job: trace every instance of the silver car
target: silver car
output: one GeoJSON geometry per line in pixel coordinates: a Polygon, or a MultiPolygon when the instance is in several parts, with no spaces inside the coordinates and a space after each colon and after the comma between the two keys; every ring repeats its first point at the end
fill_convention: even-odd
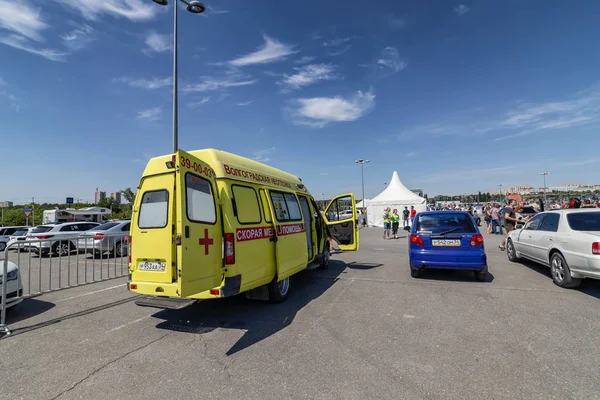
{"type": "Polygon", "coordinates": [[[105,223],[81,234],[77,242],[77,250],[100,255],[107,252],[116,257],[122,257],[128,255],[128,243],[127,239],[129,234],[130,226],[130,220],[121,220],[123,221],[109,222],[105,223]]]}
{"type": "Polygon", "coordinates": [[[588,208],[555,210],[539,213],[526,222],[523,228],[509,232],[507,240],[507,254],[510,261],[517,262],[524,258],[549,267],[554,283],[560,287],[571,288],[577,287],[580,283],[582,278],[591,278],[600,279],[600,209],[588,208]]]}

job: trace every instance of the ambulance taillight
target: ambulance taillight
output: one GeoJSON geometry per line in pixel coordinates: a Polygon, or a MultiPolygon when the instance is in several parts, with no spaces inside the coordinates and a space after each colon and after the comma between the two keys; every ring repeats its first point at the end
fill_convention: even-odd
{"type": "Polygon", "coordinates": [[[227,233],[224,235],[225,241],[225,264],[234,264],[235,262],[235,248],[234,241],[235,237],[233,233],[227,233]]]}

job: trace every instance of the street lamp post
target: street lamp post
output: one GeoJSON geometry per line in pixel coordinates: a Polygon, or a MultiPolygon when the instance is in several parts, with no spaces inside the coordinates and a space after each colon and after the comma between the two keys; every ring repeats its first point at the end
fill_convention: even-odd
{"type": "MultiPolygon", "coordinates": [[[[173,45],[173,124],[172,128],[173,142],[173,153],[177,152],[178,148],[178,6],[178,1],[180,1],[186,5],[187,12],[188,11],[195,14],[199,14],[205,11],[205,6],[199,1],[174,0],[174,22],[173,45]]],[[[168,0],[152,0],[159,5],[168,6],[168,0]]]]}
{"type": "Polygon", "coordinates": [[[548,173],[550,172],[544,172],[537,174],[543,176],[544,188],[544,203],[547,203],[547,194],[546,179],[546,175],[550,174],[548,173]]]}
{"type": "Polygon", "coordinates": [[[497,185],[499,186],[500,194],[500,201],[504,200],[503,199],[502,186],[502,184],[497,185]]]}
{"type": "Polygon", "coordinates": [[[361,172],[362,192],[363,214],[366,209],[365,191],[364,184],[364,164],[371,162],[368,160],[362,159],[358,159],[360,160],[355,160],[355,163],[357,163],[361,165],[361,172]]]}

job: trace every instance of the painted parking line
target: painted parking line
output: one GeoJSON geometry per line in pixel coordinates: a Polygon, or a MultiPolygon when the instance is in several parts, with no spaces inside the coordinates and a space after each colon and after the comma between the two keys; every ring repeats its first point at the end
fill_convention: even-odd
{"type": "Polygon", "coordinates": [[[83,297],[110,290],[121,288],[127,285],[127,283],[122,283],[124,284],[121,284],[106,288],[94,291],[88,292],[78,295],[70,297],[64,299],[60,299],[54,302],[54,303],[58,303],[83,297]]]}
{"type": "Polygon", "coordinates": [[[118,326],[109,330],[105,332],[105,334],[114,332],[119,330],[130,325],[140,322],[151,317],[153,315],[151,314],[148,315],[140,318],[126,323],[118,326]]]}

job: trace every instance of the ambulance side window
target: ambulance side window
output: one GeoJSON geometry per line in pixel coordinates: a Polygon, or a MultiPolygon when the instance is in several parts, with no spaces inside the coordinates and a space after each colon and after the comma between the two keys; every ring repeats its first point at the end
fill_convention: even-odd
{"type": "Polygon", "coordinates": [[[138,227],[142,229],[155,228],[162,228],[166,227],[168,219],[168,205],[169,195],[167,190],[158,190],[154,191],[148,191],[144,193],[141,202],[138,220],[138,227]]]}
{"type": "Polygon", "coordinates": [[[268,199],[267,201],[266,193],[264,189],[260,189],[260,196],[266,223],[267,222],[270,223],[272,222],[271,213],[268,206],[268,199]]]}
{"type": "Polygon", "coordinates": [[[257,224],[261,222],[262,218],[257,194],[253,188],[239,185],[232,185],[233,199],[234,199],[237,211],[237,219],[240,224],[257,224]]]}
{"type": "Polygon", "coordinates": [[[276,217],[278,221],[298,221],[302,220],[302,216],[298,202],[294,194],[290,193],[284,193],[271,191],[270,194],[274,209],[276,217]]]}
{"type": "Polygon", "coordinates": [[[187,218],[193,222],[199,222],[213,224],[216,222],[216,210],[211,183],[207,180],[191,173],[187,172],[185,177],[186,189],[186,206],[187,218]]]}

